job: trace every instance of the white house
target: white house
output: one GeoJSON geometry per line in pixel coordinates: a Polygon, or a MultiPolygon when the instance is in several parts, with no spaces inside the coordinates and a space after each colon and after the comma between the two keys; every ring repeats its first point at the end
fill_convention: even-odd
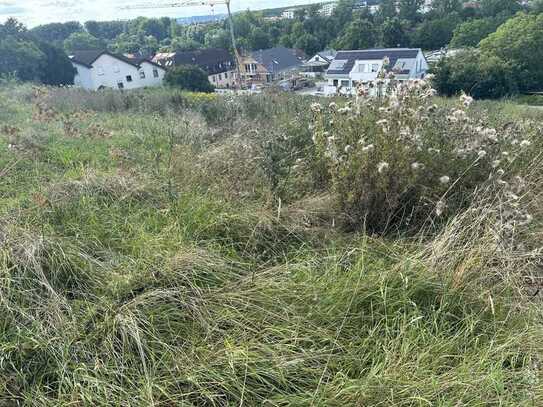
{"type": "Polygon", "coordinates": [[[323,16],[330,17],[333,13],[337,6],[337,1],[332,2],[324,3],[323,3],[321,8],[320,10],[320,14],[323,16]]]}
{"type": "Polygon", "coordinates": [[[377,79],[380,72],[393,72],[396,80],[410,80],[424,77],[428,70],[428,63],[421,49],[417,48],[412,49],[406,48],[389,48],[387,49],[376,49],[360,50],[338,51],[325,74],[327,83],[324,89],[324,93],[329,95],[338,93],[353,94],[358,84],[371,82],[377,79]]]}
{"type": "Polygon", "coordinates": [[[161,86],[165,73],[165,69],[159,65],[149,60],[142,58],[129,58],[125,56],[113,54],[107,51],[76,51],[70,58],[73,66],[76,70],[76,74],[74,80],[74,85],[90,90],[96,90],[105,88],[122,89],[132,89],[144,87],[161,86]]]}
{"type": "Polygon", "coordinates": [[[334,59],[337,52],[334,50],[325,50],[316,54],[302,65],[302,70],[301,75],[308,77],[312,77],[314,78],[323,76],[326,71],[329,67],[331,63],[334,59]]]}
{"type": "Polygon", "coordinates": [[[295,13],[295,9],[291,8],[292,9],[287,9],[282,12],[281,17],[284,19],[294,19],[295,13]]]}

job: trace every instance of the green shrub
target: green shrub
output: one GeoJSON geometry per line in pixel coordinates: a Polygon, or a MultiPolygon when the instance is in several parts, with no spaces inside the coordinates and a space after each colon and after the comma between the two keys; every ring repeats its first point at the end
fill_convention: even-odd
{"type": "Polygon", "coordinates": [[[188,66],[178,66],[171,69],[167,72],[164,80],[167,85],[185,90],[200,92],[213,92],[214,88],[209,81],[206,73],[201,69],[195,66],[188,66]]]}

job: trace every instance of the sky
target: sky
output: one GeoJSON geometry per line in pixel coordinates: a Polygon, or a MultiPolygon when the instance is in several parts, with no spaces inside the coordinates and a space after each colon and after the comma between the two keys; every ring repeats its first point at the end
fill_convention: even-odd
{"type": "MultiPolygon", "coordinates": [[[[0,0],[0,22],[4,21],[9,17],[15,17],[30,27],[51,22],[79,21],[96,20],[100,21],[129,19],[141,15],[149,17],[157,17],[161,16],[176,17],[211,14],[210,6],[177,8],[167,8],[148,10],[122,10],[118,8],[124,5],[147,3],[163,4],[175,2],[175,0],[0,0]]],[[[236,11],[249,9],[254,10],[302,4],[318,3],[324,0],[232,0],[232,10],[236,11]]],[[[224,5],[218,5],[214,7],[216,13],[222,13],[226,10],[224,5]]]]}

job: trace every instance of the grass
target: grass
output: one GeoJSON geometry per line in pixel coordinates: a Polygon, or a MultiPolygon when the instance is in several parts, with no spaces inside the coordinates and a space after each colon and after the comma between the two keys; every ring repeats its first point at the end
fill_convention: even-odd
{"type": "MultiPolygon", "coordinates": [[[[330,201],[328,187],[294,168],[303,141],[284,134],[308,138],[309,100],[276,95],[227,101],[158,90],[145,93],[82,94],[76,90],[35,91],[21,84],[0,91],[0,405],[55,406],[91,405],[170,406],[330,406],[363,405],[431,406],[487,405],[534,406],[543,403],[541,376],[542,334],[538,265],[540,261],[539,166],[524,169],[532,188],[526,199],[535,218],[529,230],[508,231],[504,213],[506,204],[492,188],[481,185],[469,208],[452,215],[446,225],[423,235],[408,236],[347,233],[340,226],[341,215],[330,201]],[[139,97],[156,102],[135,104],[139,97]]],[[[492,120],[528,120],[507,102],[476,104],[492,120]]]]}

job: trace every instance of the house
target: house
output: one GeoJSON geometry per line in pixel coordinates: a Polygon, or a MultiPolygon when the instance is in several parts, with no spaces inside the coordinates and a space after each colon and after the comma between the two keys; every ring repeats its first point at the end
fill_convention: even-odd
{"type": "Polygon", "coordinates": [[[322,4],[322,5],[319,12],[322,16],[329,17],[332,15],[337,6],[337,1],[333,1],[335,2],[330,2],[322,4]]]}
{"type": "Polygon", "coordinates": [[[396,80],[410,80],[424,77],[428,69],[428,64],[421,48],[387,48],[385,49],[351,50],[345,51],[338,51],[334,59],[326,72],[325,78],[327,82],[323,92],[328,95],[337,93],[354,94],[357,84],[371,82],[377,79],[379,74],[385,72],[394,72],[396,80]]]}
{"type": "Polygon", "coordinates": [[[123,55],[114,54],[107,51],[92,51],[76,51],[70,57],[72,64],[76,70],[74,81],[75,86],[82,87],[89,90],[96,90],[105,88],[124,89],[132,89],[144,87],[161,86],[165,73],[165,69],[153,62],[147,59],[139,57],[135,58],[130,58],[123,55]]]}
{"type": "Polygon", "coordinates": [[[304,63],[301,68],[302,70],[301,75],[308,77],[319,77],[324,75],[330,64],[334,59],[337,52],[334,50],[325,50],[318,53],[304,63]]]}
{"type": "Polygon", "coordinates": [[[171,53],[161,53],[154,56],[153,61],[167,69],[174,66],[185,65],[194,65],[199,67],[207,73],[210,83],[219,88],[229,88],[235,85],[237,76],[235,58],[227,49],[210,48],[204,49],[190,50],[171,53]]]}
{"type": "Polygon", "coordinates": [[[262,72],[266,71],[265,82],[270,82],[283,79],[291,73],[301,69],[305,59],[304,53],[300,50],[281,47],[275,47],[268,49],[255,51],[251,53],[250,57],[260,66],[257,71],[262,72]]]}
{"type": "Polygon", "coordinates": [[[297,9],[292,8],[284,10],[281,14],[281,17],[284,19],[294,19],[295,15],[295,10],[297,9]]]}

